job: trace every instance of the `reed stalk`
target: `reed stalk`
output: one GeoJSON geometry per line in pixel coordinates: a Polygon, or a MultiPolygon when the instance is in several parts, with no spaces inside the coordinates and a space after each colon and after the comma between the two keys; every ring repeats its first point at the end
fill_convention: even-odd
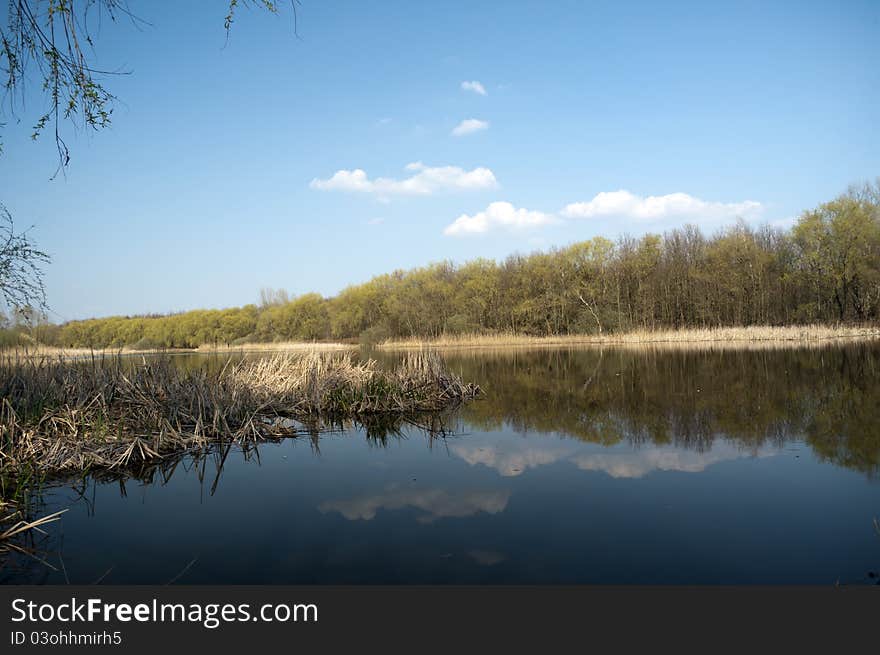
{"type": "Polygon", "coordinates": [[[0,472],[10,475],[29,473],[49,474],[118,469],[156,462],[166,457],[201,450],[218,443],[248,444],[298,435],[288,419],[313,422],[317,419],[379,419],[390,416],[406,416],[445,411],[480,394],[480,389],[446,372],[438,355],[426,352],[410,352],[394,370],[381,369],[374,360],[355,361],[350,353],[309,352],[280,354],[255,360],[228,361],[221,367],[184,370],[167,357],[131,361],[119,357],[76,361],[60,359],[22,359],[0,363],[0,472]]]}

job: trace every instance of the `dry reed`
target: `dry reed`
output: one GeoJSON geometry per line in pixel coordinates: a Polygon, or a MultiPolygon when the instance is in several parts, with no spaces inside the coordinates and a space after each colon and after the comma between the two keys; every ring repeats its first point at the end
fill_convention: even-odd
{"type": "Polygon", "coordinates": [[[245,444],[297,435],[287,419],[350,418],[440,412],[479,394],[479,388],[447,373],[436,353],[410,353],[395,370],[383,370],[372,360],[356,363],[349,353],[281,354],[256,360],[228,361],[222,368],[186,370],[174,365],[168,357],[126,362],[120,358],[82,362],[63,360],[21,360],[0,364],[0,472],[30,471],[41,474],[124,468],[159,461],[168,456],[197,451],[222,442],[245,444]]]}
{"type": "Polygon", "coordinates": [[[197,347],[196,352],[246,353],[253,352],[334,352],[357,349],[356,345],[333,342],[252,342],[234,345],[216,344],[207,344],[197,347]]]}
{"type": "Polygon", "coordinates": [[[23,359],[89,359],[93,357],[107,357],[197,352],[202,353],[294,352],[335,352],[356,349],[355,345],[331,342],[256,342],[235,345],[215,344],[207,344],[194,348],[155,348],[143,349],[128,347],[111,347],[94,349],[75,347],[60,347],[37,344],[17,346],[0,349],[0,361],[13,362],[23,359]]]}
{"type": "Polygon", "coordinates": [[[598,335],[576,335],[530,336],[510,333],[447,335],[432,339],[415,338],[384,341],[378,348],[392,350],[404,350],[421,349],[428,347],[436,349],[495,349],[515,347],[580,347],[600,346],[685,348],[743,348],[766,347],[797,347],[815,344],[876,339],[880,338],[880,327],[863,327],[804,325],[800,326],[759,326],[706,328],[656,331],[646,330],[598,335]]]}

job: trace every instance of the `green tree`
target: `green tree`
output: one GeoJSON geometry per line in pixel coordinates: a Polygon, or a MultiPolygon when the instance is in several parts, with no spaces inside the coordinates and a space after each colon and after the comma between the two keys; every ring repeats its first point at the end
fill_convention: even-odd
{"type": "Polygon", "coordinates": [[[794,240],[799,248],[802,268],[816,297],[816,314],[822,316],[825,311],[824,304],[831,301],[836,309],[837,319],[843,321],[849,318],[864,320],[877,309],[880,262],[880,223],[878,219],[877,206],[868,199],[849,192],[804,213],[793,232],[794,240]]]}

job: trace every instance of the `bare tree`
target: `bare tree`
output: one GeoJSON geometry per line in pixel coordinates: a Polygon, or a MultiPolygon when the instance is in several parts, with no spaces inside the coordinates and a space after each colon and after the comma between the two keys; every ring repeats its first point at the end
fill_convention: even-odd
{"type": "Polygon", "coordinates": [[[30,240],[26,231],[19,233],[15,232],[12,216],[4,206],[0,203],[0,293],[7,305],[19,309],[29,307],[42,308],[46,306],[46,300],[41,265],[50,262],[49,256],[37,248],[30,240]]]}

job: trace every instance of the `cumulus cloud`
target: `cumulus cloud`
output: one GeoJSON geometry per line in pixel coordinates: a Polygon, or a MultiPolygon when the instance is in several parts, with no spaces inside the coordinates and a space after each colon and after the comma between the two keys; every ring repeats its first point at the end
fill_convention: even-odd
{"type": "Polygon", "coordinates": [[[717,444],[710,450],[705,452],[687,451],[670,447],[653,447],[627,452],[594,453],[572,458],[573,463],[581,470],[602,471],[614,478],[640,478],[654,471],[701,472],[713,464],[749,457],[769,457],[779,451],[771,449],[759,449],[754,452],[741,450],[727,444],[717,444]]]}
{"type": "Polygon", "coordinates": [[[613,217],[627,218],[647,222],[655,222],[673,218],[710,221],[727,220],[739,217],[748,218],[756,216],[763,208],[761,203],[748,200],[736,203],[709,202],[683,193],[675,193],[659,196],[640,197],[626,190],[598,193],[591,201],[568,204],[561,212],[566,218],[583,218],[587,219],[613,217]]]}
{"type": "Polygon", "coordinates": [[[478,81],[475,80],[471,81],[463,81],[461,84],[461,89],[465,91],[470,91],[475,93],[479,95],[486,96],[487,92],[483,85],[478,81]]]}
{"type": "Polygon", "coordinates": [[[708,450],[701,452],[663,445],[635,448],[625,444],[608,447],[600,447],[556,439],[528,440],[504,438],[496,434],[491,437],[469,439],[467,443],[456,443],[450,449],[453,454],[472,466],[480,465],[493,469],[506,478],[519,476],[529,470],[561,462],[568,462],[585,471],[601,471],[614,478],[640,478],[656,471],[672,471],[692,473],[702,472],[714,464],[751,457],[764,458],[778,454],[779,450],[772,447],[764,447],[753,450],[745,450],[723,441],[718,441],[708,450]]]}
{"type": "Polygon", "coordinates": [[[446,236],[464,236],[485,233],[494,228],[501,228],[511,230],[521,230],[538,227],[558,222],[557,218],[550,214],[514,207],[510,202],[498,201],[490,204],[485,210],[472,215],[462,214],[443,230],[446,236]]]}
{"type": "Polygon", "coordinates": [[[442,191],[459,190],[463,191],[498,188],[498,183],[493,173],[489,168],[479,167],[468,171],[456,166],[429,167],[420,162],[414,162],[404,167],[413,175],[400,179],[379,177],[371,180],[363,169],[339,170],[327,179],[313,179],[310,184],[311,188],[316,190],[370,193],[383,197],[394,195],[428,195],[442,191]]]}
{"type": "Polygon", "coordinates": [[[387,511],[414,508],[422,512],[416,519],[422,523],[429,523],[442,518],[462,518],[472,516],[482,512],[489,514],[497,514],[504,511],[508,503],[510,494],[509,490],[479,490],[465,491],[457,490],[452,492],[442,489],[408,489],[392,486],[377,494],[342,500],[326,501],[321,503],[318,508],[321,513],[337,512],[349,520],[373,520],[380,509],[387,511]]]}
{"type": "Polygon", "coordinates": [[[451,135],[457,137],[466,135],[485,130],[489,128],[489,123],[490,122],[472,118],[463,120],[452,130],[451,135]]]}
{"type": "Polygon", "coordinates": [[[523,441],[515,441],[494,443],[478,441],[474,443],[457,443],[451,446],[451,452],[472,466],[479,464],[493,469],[505,477],[515,477],[530,469],[551,464],[564,459],[573,454],[574,448],[566,444],[558,442],[540,443],[531,444],[523,441]]]}

